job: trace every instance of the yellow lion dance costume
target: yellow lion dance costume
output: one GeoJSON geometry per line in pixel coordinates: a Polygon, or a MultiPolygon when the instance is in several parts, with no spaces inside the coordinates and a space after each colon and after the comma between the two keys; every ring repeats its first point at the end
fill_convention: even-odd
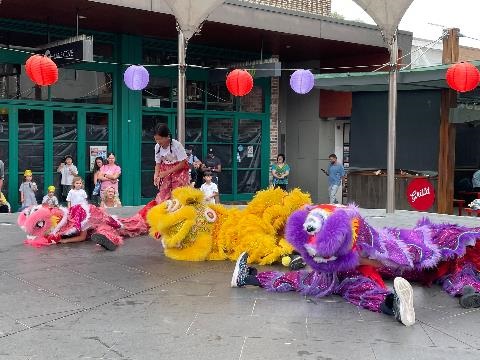
{"type": "Polygon", "coordinates": [[[236,260],[241,253],[245,251],[249,253],[249,262],[262,265],[271,264],[279,260],[284,256],[292,253],[293,247],[285,240],[283,232],[286,221],[291,213],[307,204],[311,204],[310,196],[297,189],[287,192],[278,188],[259,191],[244,209],[234,208],[227,208],[221,205],[206,204],[202,191],[189,187],[173,189],[172,198],[150,209],[147,216],[151,236],[162,242],[166,256],[176,260],[193,261],[216,260],[236,260]]]}

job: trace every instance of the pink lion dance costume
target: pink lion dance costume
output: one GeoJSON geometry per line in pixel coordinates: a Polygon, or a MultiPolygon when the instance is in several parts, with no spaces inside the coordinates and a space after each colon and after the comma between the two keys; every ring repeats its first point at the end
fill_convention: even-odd
{"type": "Polygon", "coordinates": [[[100,239],[97,243],[111,250],[123,243],[123,238],[143,235],[148,233],[148,227],[143,218],[138,214],[128,218],[118,219],[108,214],[104,210],[93,205],[78,205],[74,206],[69,209],[63,207],[57,208],[50,208],[46,206],[37,205],[28,208],[21,212],[18,219],[18,224],[27,234],[26,244],[36,247],[46,246],[59,243],[61,239],[77,236],[82,232],[86,232],[86,239],[100,239]],[[105,244],[113,244],[110,249],[105,244]]]}
{"type": "Polygon", "coordinates": [[[313,271],[300,270],[285,273],[274,271],[261,272],[256,274],[254,269],[245,267],[247,255],[238,258],[231,286],[256,285],[275,292],[297,291],[303,294],[322,297],[334,294],[339,295],[352,304],[377,312],[384,311],[383,305],[390,300],[388,291],[381,276],[402,276],[398,283],[402,286],[409,283],[402,278],[431,284],[434,280],[442,284],[446,292],[453,296],[470,295],[466,300],[465,307],[480,306],[480,240],[480,228],[468,228],[450,224],[434,224],[425,218],[412,229],[385,228],[376,230],[365,221],[354,206],[314,205],[294,212],[289,218],[286,225],[286,238],[295,248],[313,271]],[[462,294],[465,288],[469,288],[472,294],[462,294]],[[378,265],[361,265],[370,262],[378,265]]]}

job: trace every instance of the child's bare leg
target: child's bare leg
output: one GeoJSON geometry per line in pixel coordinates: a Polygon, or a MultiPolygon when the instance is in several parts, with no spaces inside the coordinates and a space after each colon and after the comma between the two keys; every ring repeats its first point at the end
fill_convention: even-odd
{"type": "Polygon", "coordinates": [[[87,232],[85,231],[81,231],[78,235],[73,237],[67,238],[63,238],[59,240],[59,243],[65,244],[66,243],[72,243],[85,241],[87,236],[87,232]]]}

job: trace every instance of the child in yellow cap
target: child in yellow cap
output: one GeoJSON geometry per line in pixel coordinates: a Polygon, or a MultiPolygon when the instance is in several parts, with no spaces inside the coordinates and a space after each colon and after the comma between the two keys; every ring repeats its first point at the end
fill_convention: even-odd
{"type": "Polygon", "coordinates": [[[49,208],[58,207],[59,205],[59,203],[57,198],[55,195],[55,186],[52,186],[52,185],[48,187],[48,194],[43,197],[42,204],[48,206],[49,208]]]}
{"type": "Polygon", "coordinates": [[[37,185],[33,180],[33,175],[31,170],[27,169],[24,173],[24,181],[19,188],[20,194],[21,203],[22,205],[19,211],[20,211],[30,206],[38,204],[34,193],[38,190],[37,185]]]}

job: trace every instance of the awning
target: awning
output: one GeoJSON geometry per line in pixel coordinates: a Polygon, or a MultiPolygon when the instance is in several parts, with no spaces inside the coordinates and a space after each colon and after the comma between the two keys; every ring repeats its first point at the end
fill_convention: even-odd
{"type": "MultiPolygon", "coordinates": [[[[315,88],[338,91],[347,91],[351,92],[364,91],[388,91],[389,72],[356,72],[354,73],[332,73],[315,75],[315,88]]],[[[448,88],[445,78],[446,71],[451,65],[440,65],[429,67],[424,67],[412,69],[402,70],[398,72],[398,90],[422,90],[441,89],[448,88]]],[[[480,60],[470,62],[480,70],[480,60]]]]}

